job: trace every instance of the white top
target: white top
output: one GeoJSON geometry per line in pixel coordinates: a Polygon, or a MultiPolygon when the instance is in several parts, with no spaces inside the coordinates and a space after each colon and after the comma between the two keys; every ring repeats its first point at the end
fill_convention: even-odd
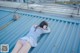
{"type": "Polygon", "coordinates": [[[33,25],[30,30],[28,34],[22,38],[20,39],[27,40],[26,38],[28,37],[32,37],[36,43],[38,40],[38,36],[39,38],[41,34],[45,33],[49,33],[50,32],[50,28],[49,27],[45,30],[39,27],[36,29],[36,30],[35,32],[35,27],[38,25],[33,25]]]}

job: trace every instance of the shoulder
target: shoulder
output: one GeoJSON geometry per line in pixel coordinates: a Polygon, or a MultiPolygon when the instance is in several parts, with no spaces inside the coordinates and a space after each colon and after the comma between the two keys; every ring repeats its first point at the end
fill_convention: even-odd
{"type": "Polygon", "coordinates": [[[31,26],[31,29],[33,29],[37,27],[37,25],[35,24],[31,26]]]}
{"type": "Polygon", "coordinates": [[[39,25],[35,24],[33,25],[31,26],[33,27],[37,27],[39,25]]]}

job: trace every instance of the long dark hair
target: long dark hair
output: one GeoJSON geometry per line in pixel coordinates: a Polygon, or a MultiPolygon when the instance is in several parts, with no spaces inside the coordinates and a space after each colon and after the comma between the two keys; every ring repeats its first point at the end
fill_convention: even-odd
{"type": "Polygon", "coordinates": [[[38,27],[43,28],[43,27],[45,24],[48,28],[48,23],[46,21],[42,21],[39,25],[35,27],[35,32],[38,27]]]}

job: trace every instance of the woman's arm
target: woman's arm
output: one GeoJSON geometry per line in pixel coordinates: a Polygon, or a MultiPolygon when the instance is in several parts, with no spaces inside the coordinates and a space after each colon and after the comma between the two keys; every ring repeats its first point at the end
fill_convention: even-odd
{"type": "Polygon", "coordinates": [[[43,29],[43,33],[50,33],[50,31],[51,31],[49,27],[45,28],[47,29],[43,29]]]}

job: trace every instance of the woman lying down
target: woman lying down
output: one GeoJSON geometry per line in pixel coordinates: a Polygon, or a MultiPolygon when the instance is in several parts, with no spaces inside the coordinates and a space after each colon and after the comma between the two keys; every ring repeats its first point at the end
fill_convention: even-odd
{"type": "Polygon", "coordinates": [[[50,33],[50,28],[48,27],[48,23],[46,21],[42,21],[39,25],[33,25],[30,30],[28,34],[25,36],[19,39],[16,44],[12,52],[13,53],[28,53],[31,47],[36,47],[37,45],[38,38],[41,34],[46,33],[50,33]]]}

